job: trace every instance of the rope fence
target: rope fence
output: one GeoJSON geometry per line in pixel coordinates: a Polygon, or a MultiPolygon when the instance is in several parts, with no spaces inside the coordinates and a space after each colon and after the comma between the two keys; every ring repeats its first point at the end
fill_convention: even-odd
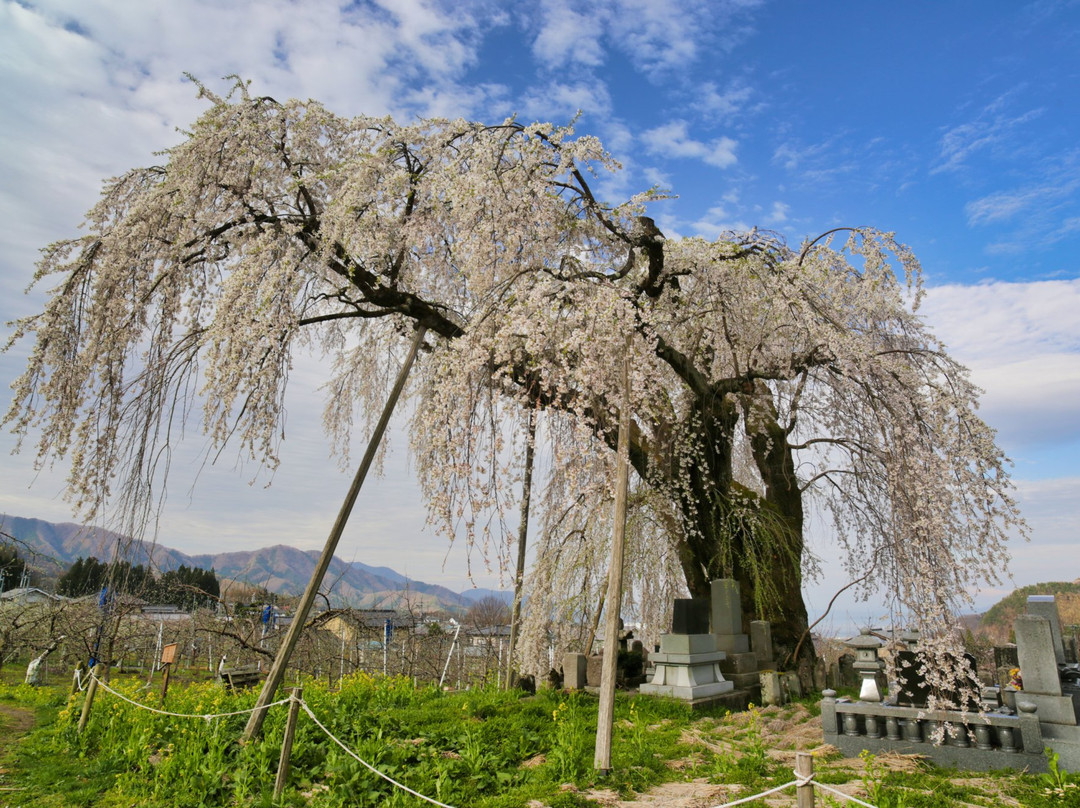
{"type": "Polygon", "coordinates": [[[877,807],[815,780],[812,773],[804,777],[797,769],[793,773],[796,779],[788,783],[773,788],[752,796],[745,797],[732,801],[713,806],[711,808],[727,808],[755,801],[767,796],[780,792],[792,787],[801,788],[809,787],[811,796],[809,804],[813,805],[812,791],[815,786],[838,796],[845,800],[867,808],[877,808],[877,807]]]}
{"type": "Polygon", "coordinates": [[[178,718],[197,718],[209,721],[215,719],[243,715],[249,715],[254,712],[289,703],[292,698],[285,698],[269,704],[248,709],[223,713],[211,714],[186,714],[167,711],[154,708],[136,701],[111,688],[97,676],[91,673],[91,678],[97,681],[97,685],[109,693],[134,706],[156,714],[178,718]]]}
{"type": "MultiPolygon", "coordinates": [[[[395,780],[363,759],[338,738],[323,724],[295,689],[289,697],[268,704],[244,710],[213,714],[184,714],[157,709],[134,700],[111,688],[91,671],[84,685],[77,668],[74,679],[79,690],[83,690],[91,683],[132,706],[157,714],[173,718],[210,720],[248,714],[286,704],[299,706],[329,739],[351,757],[370,771],[395,787],[439,808],[454,807],[426,796],[395,780]]],[[[873,805],[816,780],[813,774],[812,755],[801,752],[797,754],[797,768],[792,772],[796,779],[754,795],[716,805],[711,808],[728,808],[752,802],[793,787],[797,790],[798,808],[814,805],[814,788],[818,788],[864,808],[878,808],[873,805]]],[[[295,726],[296,710],[291,708],[275,790],[275,800],[279,797],[284,785],[284,774],[288,769],[288,754],[295,726]]]]}

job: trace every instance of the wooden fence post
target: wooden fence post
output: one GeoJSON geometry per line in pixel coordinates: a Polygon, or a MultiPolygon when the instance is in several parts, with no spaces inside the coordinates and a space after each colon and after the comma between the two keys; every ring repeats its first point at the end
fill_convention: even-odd
{"type": "Polygon", "coordinates": [[[275,802],[279,800],[284,790],[289,772],[290,764],[290,757],[298,715],[302,698],[302,688],[293,688],[291,693],[288,716],[284,734],[275,784],[273,798],[275,802]]]}
{"type": "MultiPolygon", "coordinates": [[[[813,755],[808,752],[796,752],[796,758],[795,773],[800,780],[812,778],[813,774],[813,755]]],[[[815,802],[815,790],[812,782],[796,786],[797,808],[814,808],[815,802]]]]}
{"type": "Polygon", "coordinates": [[[101,667],[99,663],[90,672],[91,677],[82,709],[77,729],[79,734],[82,733],[88,721],[93,702],[95,697],[98,684],[97,674],[101,667]]]}

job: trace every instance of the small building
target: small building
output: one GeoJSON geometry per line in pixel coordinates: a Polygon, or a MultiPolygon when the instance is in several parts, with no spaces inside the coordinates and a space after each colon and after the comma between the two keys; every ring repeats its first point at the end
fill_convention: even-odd
{"type": "Polygon", "coordinates": [[[47,592],[37,587],[18,587],[0,593],[0,602],[21,605],[25,605],[45,603],[56,603],[66,599],[61,596],[47,592]]]}

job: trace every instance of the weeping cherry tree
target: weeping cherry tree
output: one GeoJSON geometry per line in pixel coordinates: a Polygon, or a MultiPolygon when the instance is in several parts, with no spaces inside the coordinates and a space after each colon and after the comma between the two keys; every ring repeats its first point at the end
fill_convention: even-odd
{"type": "Polygon", "coordinates": [[[977,390],[916,314],[921,292],[918,262],[892,235],[867,228],[837,231],[793,250],[772,232],[732,233],[716,241],[666,238],[644,214],[652,191],[613,206],[595,196],[596,176],[619,169],[597,140],[554,125],[431,119],[403,126],[388,118],[341,118],[314,102],[254,97],[239,81],[226,98],[199,87],[210,107],[160,163],[108,180],[81,237],[50,245],[39,264],[35,282],[51,285],[45,311],[18,322],[12,340],[34,341],[5,422],[20,435],[36,432],[39,463],[65,458],[72,505],[86,517],[110,508],[139,524],[152,518],[166,484],[170,446],[190,420],[198,422],[216,453],[226,444],[272,468],[278,461],[285,390],[296,351],[322,351],[333,361],[323,422],[344,457],[355,420],[375,417],[414,327],[428,330],[413,381],[412,443],[431,521],[449,537],[507,559],[514,532],[502,518],[517,511],[527,416],[538,417],[537,560],[527,583],[529,608],[521,648],[524,670],[536,670],[548,632],[572,645],[595,614],[606,574],[622,357],[631,336],[633,485],[627,543],[630,606],[661,630],[671,597],[684,590],[704,596],[713,577],[739,580],[745,619],[770,618],[781,653],[811,655],[801,583],[816,562],[805,545],[808,506],[831,514],[839,556],[867,592],[891,592],[930,635],[947,631],[949,615],[978,583],[1003,568],[1007,533],[1019,525],[1005,460],[977,412],[977,390]]]}

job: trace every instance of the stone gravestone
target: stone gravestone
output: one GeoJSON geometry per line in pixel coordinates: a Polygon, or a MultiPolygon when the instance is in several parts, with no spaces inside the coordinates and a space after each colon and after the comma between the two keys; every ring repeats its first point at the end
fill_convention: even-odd
{"type": "MultiPolygon", "coordinates": [[[[1025,614],[1016,618],[1014,626],[1023,685],[1022,697],[1037,706],[1040,722],[1077,726],[1077,708],[1072,697],[1063,694],[1050,619],[1040,614],[1025,614]]],[[[1021,694],[1017,694],[1017,703],[1020,703],[1021,694]]]]}
{"type": "Polygon", "coordinates": [[[1032,595],[1027,598],[1027,613],[1033,615],[1041,615],[1049,621],[1056,664],[1062,664],[1066,663],[1060,618],[1054,595],[1032,595]]]}
{"type": "Polygon", "coordinates": [[[640,686],[639,693],[668,696],[692,702],[704,700],[732,690],[735,686],[725,679],[719,665],[727,655],[721,648],[716,635],[708,632],[710,615],[709,602],[691,599],[677,599],[673,606],[673,632],[661,636],[660,651],[649,655],[654,663],[654,674],[650,681],[640,686]]]}
{"type": "MultiPolygon", "coordinates": [[[[935,691],[926,680],[925,669],[926,663],[922,655],[917,652],[907,650],[897,652],[897,682],[898,686],[897,703],[900,706],[927,708],[930,697],[935,691]]],[[[965,687],[936,692],[940,706],[952,705],[951,709],[960,709],[961,699],[965,698],[967,711],[978,711],[982,692],[982,688],[977,679],[975,657],[966,653],[964,657],[971,672],[965,687]]]]}
{"type": "Polygon", "coordinates": [[[599,687],[602,678],[603,658],[603,650],[599,653],[590,655],[587,659],[586,672],[586,682],[589,687],[599,687]]]}
{"type": "Polygon", "coordinates": [[[842,687],[847,688],[851,688],[858,687],[861,680],[857,672],[854,667],[855,657],[851,654],[845,653],[840,655],[837,661],[838,663],[839,679],[842,687]]]}
{"type": "MultiPolygon", "coordinates": [[[[727,656],[721,663],[721,669],[728,681],[741,690],[749,690],[756,694],[759,687],[758,672],[761,668],[756,646],[751,652],[750,638],[744,633],[739,584],[731,579],[719,579],[711,582],[710,613],[710,623],[712,632],[717,638],[718,647],[726,652],[727,656]]],[[[768,644],[771,651],[771,640],[768,644]]]]}
{"type": "Polygon", "coordinates": [[[672,634],[684,635],[703,634],[709,634],[710,606],[708,600],[692,599],[675,599],[673,605],[672,634]]]}
{"type": "Polygon", "coordinates": [[[760,620],[750,622],[750,637],[751,647],[756,657],[759,670],[769,670],[776,668],[774,656],[771,633],[771,622],[760,620]]]}
{"type": "Polygon", "coordinates": [[[587,683],[587,658],[584,654],[567,652],[563,657],[563,665],[564,687],[568,690],[583,690],[587,683]]]}
{"type": "Polygon", "coordinates": [[[1011,669],[1019,669],[1019,660],[1015,643],[1002,646],[994,646],[995,674],[995,683],[1005,692],[1011,680],[1011,669]]]}
{"type": "Polygon", "coordinates": [[[909,650],[896,652],[896,668],[898,689],[896,702],[899,706],[925,708],[927,704],[931,691],[925,680],[925,673],[922,667],[922,661],[916,652],[909,650]]]}

